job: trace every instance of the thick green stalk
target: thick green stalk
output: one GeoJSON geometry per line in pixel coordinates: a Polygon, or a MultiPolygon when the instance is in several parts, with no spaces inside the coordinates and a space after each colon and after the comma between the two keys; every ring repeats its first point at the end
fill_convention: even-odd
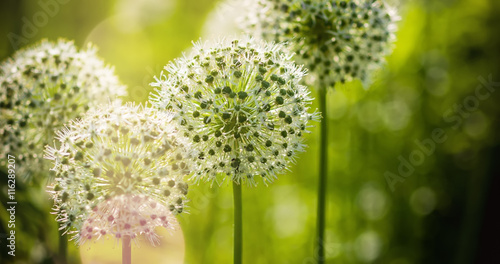
{"type": "Polygon", "coordinates": [[[57,263],[63,264],[67,264],[67,241],[67,236],[63,234],[64,230],[59,230],[59,250],[58,254],[59,262],[57,263]]]}
{"type": "Polygon", "coordinates": [[[234,264],[242,264],[242,204],[241,189],[241,185],[233,181],[233,188],[234,210],[234,264]]]}
{"type": "Polygon", "coordinates": [[[317,263],[321,264],[325,262],[325,219],[326,203],[327,181],[327,172],[328,134],[328,123],[326,102],[327,98],[326,96],[327,92],[326,87],[319,87],[319,109],[323,117],[320,126],[321,130],[319,148],[319,170],[317,212],[317,235],[315,252],[317,257],[317,263]]]}

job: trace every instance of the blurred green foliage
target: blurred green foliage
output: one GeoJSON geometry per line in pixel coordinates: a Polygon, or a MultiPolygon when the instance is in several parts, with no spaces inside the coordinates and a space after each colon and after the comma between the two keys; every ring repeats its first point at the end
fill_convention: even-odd
{"type": "MultiPolygon", "coordinates": [[[[475,92],[481,78],[500,82],[499,51],[500,2],[492,0],[414,0],[399,2],[401,19],[393,54],[389,57],[385,68],[373,74],[372,86],[364,90],[358,82],[338,86],[329,93],[329,122],[331,132],[328,188],[327,239],[326,244],[328,263],[378,263],[401,264],[426,263],[474,263],[486,196],[498,152],[499,92],[491,92],[488,98],[479,99],[475,92]],[[416,161],[418,150],[425,154],[407,177],[397,178],[393,192],[386,178],[387,172],[397,175],[401,157],[411,163],[411,154],[416,161]],[[435,129],[442,129],[446,139],[426,155],[415,141],[425,143],[432,139],[435,129]]],[[[151,89],[148,85],[167,62],[178,56],[202,35],[202,25],[216,4],[213,0],[143,1],[70,1],[65,2],[26,42],[33,43],[42,38],[54,39],[61,37],[73,39],[79,47],[92,40],[100,49],[99,55],[115,67],[120,77],[129,87],[129,101],[145,102],[151,89]]],[[[310,147],[298,160],[291,173],[282,176],[270,186],[243,189],[244,247],[244,263],[314,263],[313,241],[315,236],[315,220],[317,177],[317,127],[308,139],[310,147]]],[[[186,263],[230,263],[232,258],[232,198],[230,185],[210,186],[201,184],[190,188],[190,214],[180,216],[186,243],[186,263]]],[[[49,210],[50,202],[42,190],[43,182],[26,185],[18,181],[17,197],[19,229],[16,262],[5,253],[2,236],[0,263],[51,263],[57,247],[57,229],[49,210]]],[[[11,32],[22,37],[24,25],[43,9],[38,2],[6,0],[0,4],[0,58],[4,59],[15,50],[8,37],[11,32]]],[[[5,233],[7,215],[4,208],[0,208],[0,233],[5,233]]],[[[5,178],[3,173],[0,194],[3,205],[6,198],[5,178]]],[[[71,264],[78,261],[77,250],[73,246],[70,250],[71,264]]]]}

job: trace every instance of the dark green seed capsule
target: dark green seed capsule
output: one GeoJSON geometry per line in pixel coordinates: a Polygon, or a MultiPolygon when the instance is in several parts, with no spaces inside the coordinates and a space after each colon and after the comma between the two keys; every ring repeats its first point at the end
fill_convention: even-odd
{"type": "Polygon", "coordinates": [[[230,94],[232,91],[230,87],[229,86],[225,86],[222,90],[223,93],[226,94],[230,94]]]}
{"type": "Polygon", "coordinates": [[[204,119],[204,123],[207,124],[209,124],[211,121],[211,117],[210,116],[206,116],[204,119]]]}
{"type": "Polygon", "coordinates": [[[252,144],[250,144],[246,146],[245,149],[250,152],[254,150],[254,148],[252,144]]]}
{"type": "Polygon", "coordinates": [[[66,192],[63,193],[61,198],[62,202],[66,202],[69,197],[69,194],[66,192]]]}
{"type": "Polygon", "coordinates": [[[244,114],[240,114],[238,117],[238,121],[241,123],[245,122],[247,119],[246,115],[244,114]]]}
{"type": "Polygon", "coordinates": [[[210,75],[208,75],[205,80],[205,82],[209,84],[213,83],[214,79],[214,76],[210,75]]]}
{"type": "Polygon", "coordinates": [[[75,156],[74,158],[76,161],[80,161],[83,160],[84,154],[80,151],[78,151],[75,156]]]}
{"type": "Polygon", "coordinates": [[[231,167],[236,168],[240,165],[241,161],[239,158],[235,158],[231,163],[231,167]]]}
{"type": "Polygon", "coordinates": [[[169,180],[168,184],[170,187],[174,187],[175,185],[175,181],[173,180],[169,180]]]}
{"type": "Polygon", "coordinates": [[[242,91],[243,92],[239,92],[238,94],[238,98],[242,100],[243,100],[249,95],[247,93],[242,91]]]}

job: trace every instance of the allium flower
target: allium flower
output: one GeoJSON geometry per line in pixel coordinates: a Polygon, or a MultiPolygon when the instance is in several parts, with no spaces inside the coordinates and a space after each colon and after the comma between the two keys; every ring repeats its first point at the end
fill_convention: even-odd
{"type": "Polygon", "coordinates": [[[171,211],[161,203],[144,195],[129,195],[123,194],[104,201],[100,204],[93,207],[86,220],[85,220],[81,229],[79,243],[82,244],[89,240],[96,238],[98,239],[106,235],[111,235],[119,239],[128,235],[131,239],[135,239],[138,234],[143,234],[152,245],[159,245],[159,237],[155,231],[155,227],[163,227],[169,229],[174,229],[178,224],[171,211]]]}
{"type": "MultiPolygon", "coordinates": [[[[90,111],[80,120],[76,121],[57,133],[60,147],[46,147],[46,158],[53,161],[56,178],[50,189],[55,203],[54,209],[62,229],[75,234],[75,238],[84,241],[83,234],[88,237],[90,230],[85,229],[93,224],[88,221],[99,221],[93,225],[97,230],[112,233],[118,238],[124,234],[119,230],[128,229],[125,223],[130,225],[129,232],[144,233],[151,238],[146,229],[137,227],[137,220],[141,226],[141,219],[147,218],[152,211],[158,211],[156,215],[169,217],[165,212],[166,208],[173,213],[180,213],[184,210],[185,197],[188,191],[188,185],[181,179],[190,172],[192,160],[189,144],[185,138],[179,137],[170,113],[132,105],[120,106],[111,105],[104,108],[90,111]],[[105,215],[117,218],[117,214],[124,219],[117,219],[115,223],[104,224],[100,218],[105,215]],[[144,207],[138,207],[133,204],[144,203],[144,207]],[[129,204],[130,208],[126,208],[125,204],[129,204]]],[[[143,226],[150,227],[164,222],[152,220],[143,226]]]]}
{"type": "MultiPolygon", "coordinates": [[[[12,58],[5,61],[0,65],[0,155],[3,157],[8,154],[16,155],[19,159],[18,174],[25,176],[36,175],[41,171],[47,171],[48,167],[42,158],[44,146],[52,142],[55,130],[62,128],[65,123],[71,119],[78,117],[84,112],[93,108],[100,103],[104,103],[126,94],[126,89],[114,74],[114,69],[106,65],[96,54],[96,49],[90,46],[86,50],[78,51],[72,42],[60,40],[54,43],[45,41],[15,53],[12,58]]],[[[1,159],[0,167],[4,167],[6,159],[1,159]]]]}
{"type": "Polygon", "coordinates": [[[302,68],[293,63],[290,55],[284,52],[281,46],[248,39],[241,41],[221,41],[210,44],[197,44],[189,56],[178,59],[165,67],[167,74],[162,74],[151,86],[158,87],[149,100],[159,109],[172,109],[176,114],[175,119],[197,152],[199,168],[194,175],[195,179],[219,180],[218,176],[228,175],[233,182],[255,184],[255,177],[262,177],[264,182],[271,182],[276,178],[276,174],[283,173],[296,154],[304,150],[303,135],[307,130],[309,120],[318,118],[317,114],[307,113],[312,100],[307,89],[299,83],[306,72],[302,68]]]}
{"type": "Polygon", "coordinates": [[[368,81],[369,73],[380,65],[390,50],[390,45],[394,37],[396,15],[394,11],[381,0],[322,1],[318,0],[290,0],[286,1],[270,0],[258,0],[243,26],[249,33],[260,35],[265,39],[280,42],[288,42],[297,55],[296,58],[298,62],[303,64],[317,77],[321,84],[333,87],[336,82],[350,81],[357,78],[364,82],[368,81]]]}

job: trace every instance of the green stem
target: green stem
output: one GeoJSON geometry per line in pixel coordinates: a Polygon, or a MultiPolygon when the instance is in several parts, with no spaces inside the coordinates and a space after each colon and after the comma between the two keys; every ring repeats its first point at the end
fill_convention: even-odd
{"type": "Polygon", "coordinates": [[[319,109],[323,117],[323,119],[320,125],[321,131],[319,147],[319,176],[318,185],[317,218],[317,232],[316,249],[318,264],[325,263],[325,250],[324,246],[325,238],[325,221],[327,182],[327,174],[328,130],[328,122],[326,102],[327,99],[326,94],[326,87],[319,87],[319,109]]]}
{"type": "Polygon", "coordinates": [[[59,250],[58,255],[59,253],[58,259],[59,257],[59,263],[64,264],[68,263],[67,262],[67,239],[68,239],[66,235],[62,233],[65,231],[63,230],[59,230],[59,250]]]}
{"type": "Polygon", "coordinates": [[[241,185],[233,181],[233,187],[234,209],[234,264],[242,264],[242,206],[241,189],[241,185]]]}

